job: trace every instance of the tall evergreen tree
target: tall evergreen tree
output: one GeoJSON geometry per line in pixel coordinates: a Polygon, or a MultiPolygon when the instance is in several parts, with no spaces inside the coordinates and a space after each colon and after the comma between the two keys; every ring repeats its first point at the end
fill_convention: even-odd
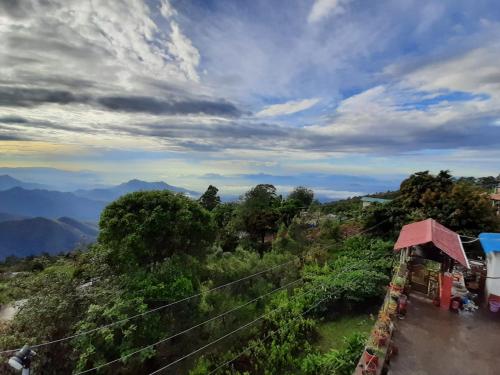
{"type": "Polygon", "coordinates": [[[218,195],[218,190],[215,186],[211,185],[209,185],[209,186],[205,192],[199,199],[200,204],[207,209],[211,211],[221,203],[221,199],[218,195]]]}

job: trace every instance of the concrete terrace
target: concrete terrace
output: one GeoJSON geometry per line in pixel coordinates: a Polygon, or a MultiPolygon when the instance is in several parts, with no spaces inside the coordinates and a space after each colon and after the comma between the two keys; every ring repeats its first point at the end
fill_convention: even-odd
{"type": "Polygon", "coordinates": [[[399,348],[399,354],[392,359],[388,375],[500,375],[500,314],[490,313],[484,306],[474,313],[463,313],[457,314],[437,308],[428,301],[412,293],[406,318],[397,322],[397,329],[393,339],[394,343],[399,348]]]}

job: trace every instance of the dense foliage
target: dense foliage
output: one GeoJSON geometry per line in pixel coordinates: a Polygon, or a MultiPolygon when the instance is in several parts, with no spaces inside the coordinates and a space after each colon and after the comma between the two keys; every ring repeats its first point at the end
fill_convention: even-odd
{"type": "MultiPolygon", "coordinates": [[[[149,373],[189,353],[258,318],[254,323],[169,368],[164,374],[207,374],[226,362],[217,374],[350,374],[364,345],[365,338],[355,331],[350,333],[342,346],[324,352],[318,344],[320,335],[319,325],[359,311],[367,312],[379,305],[389,279],[393,260],[392,243],[400,227],[409,221],[430,217],[466,234],[498,228],[498,222],[482,187],[475,181],[455,180],[445,171],[435,176],[423,171],[403,181],[399,192],[384,193],[393,202],[362,208],[360,197],[319,206],[309,188],[298,187],[283,199],[272,185],[256,185],[237,202],[221,203],[214,185],[197,201],[167,191],[139,192],[126,195],[109,205],[101,215],[99,241],[88,250],[57,257],[44,256],[20,260],[11,258],[0,266],[0,303],[22,302],[14,320],[0,326],[0,348],[13,348],[78,335],[71,339],[39,348],[33,367],[35,374],[69,374],[112,363],[99,369],[98,374],[138,374],[149,373]],[[194,295],[181,303],[173,303],[194,295]],[[364,229],[365,235],[355,235],[364,229]]],[[[0,372],[7,373],[7,368],[2,360],[0,372]]]]}
{"type": "Polygon", "coordinates": [[[433,218],[442,224],[462,234],[476,235],[481,232],[496,231],[500,226],[499,219],[496,215],[488,196],[488,192],[475,183],[462,179],[456,180],[445,170],[436,175],[432,175],[427,171],[415,173],[402,182],[399,193],[391,203],[383,205],[374,205],[367,211],[366,220],[366,227],[385,221],[377,230],[379,234],[394,235],[404,224],[428,218],[433,218]]]}
{"type": "Polygon", "coordinates": [[[196,202],[182,195],[172,193],[168,191],[145,191],[125,195],[105,208],[101,216],[100,225],[99,243],[103,245],[107,254],[109,263],[121,269],[133,269],[159,261],[176,254],[202,256],[211,245],[214,239],[214,227],[211,215],[196,202]]]}

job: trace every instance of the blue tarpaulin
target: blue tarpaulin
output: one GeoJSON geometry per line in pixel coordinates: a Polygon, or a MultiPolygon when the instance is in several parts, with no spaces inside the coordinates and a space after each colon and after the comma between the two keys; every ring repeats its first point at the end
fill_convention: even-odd
{"type": "Polygon", "coordinates": [[[479,235],[479,239],[482,246],[485,254],[486,254],[494,252],[500,252],[500,233],[482,233],[479,235]]]}

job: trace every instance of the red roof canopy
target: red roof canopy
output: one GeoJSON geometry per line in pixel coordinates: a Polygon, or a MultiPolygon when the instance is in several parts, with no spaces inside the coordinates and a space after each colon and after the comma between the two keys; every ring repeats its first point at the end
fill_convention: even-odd
{"type": "Polygon", "coordinates": [[[435,246],[455,260],[470,269],[469,263],[464,251],[459,235],[451,230],[440,224],[433,219],[428,219],[423,221],[413,223],[404,226],[401,231],[398,239],[394,247],[395,250],[399,250],[403,248],[430,243],[432,242],[435,246]]]}

